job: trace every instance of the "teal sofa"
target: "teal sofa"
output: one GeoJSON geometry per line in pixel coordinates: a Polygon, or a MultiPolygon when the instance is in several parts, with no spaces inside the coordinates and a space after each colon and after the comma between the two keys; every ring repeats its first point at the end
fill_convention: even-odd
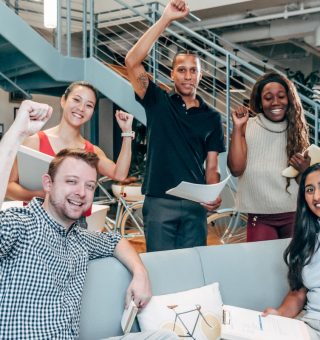
{"type": "MultiPolygon", "coordinates": [[[[219,282],[223,303],[258,310],[262,310],[268,306],[278,306],[289,289],[286,278],[287,268],[283,261],[283,252],[288,244],[289,239],[281,240],[193,248],[141,254],[141,258],[148,269],[154,295],[167,294],[199,287],[214,282],[219,282]]],[[[120,321],[123,310],[126,289],[130,281],[131,276],[127,269],[113,257],[90,261],[83,295],[80,324],[80,339],[92,340],[121,335],[120,321]]],[[[139,331],[138,324],[134,323],[133,331],[139,331]]]]}

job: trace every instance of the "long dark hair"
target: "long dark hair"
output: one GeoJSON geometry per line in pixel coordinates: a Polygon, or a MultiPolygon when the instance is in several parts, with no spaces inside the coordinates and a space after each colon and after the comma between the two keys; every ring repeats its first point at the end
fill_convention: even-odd
{"type": "Polygon", "coordinates": [[[317,163],[306,170],[302,175],[299,187],[296,216],[293,236],[292,240],[284,253],[284,259],[289,268],[288,277],[290,288],[293,290],[297,290],[303,287],[302,270],[305,265],[309,264],[314,254],[319,248],[320,244],[318,241],[318,235],[320,228],[318,218],[310,209],[305,199],[305,186],[306,178],[309,174],[320,170],[320,163],[317,163]]]}

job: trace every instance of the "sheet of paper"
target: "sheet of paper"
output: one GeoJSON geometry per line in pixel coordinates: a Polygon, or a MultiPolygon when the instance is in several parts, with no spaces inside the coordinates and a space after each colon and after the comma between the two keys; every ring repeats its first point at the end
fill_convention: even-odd
{"type": "Polygon", "coordinates": [[[305,324],[301,321],[294,319],[271,315],[264,317],[261,316],[261,312],[241,308],[232,306],[224,306],[223,308],[228,316],[226,317],[227,321],[222,326],[222,333],[221,335],[223,339],[232,340],[240,339],[251,340],[310,340],[309,335],[305,324]]]}
{"type": "Polygon", "coordinates": [[[230,174],[225,180],[216,184],[196,184],[182,181],[177,187],[167,190],[166,193],[175,196],[201,203],[210,202],[214,201],[219,195],[230,178],[230,174]]]}

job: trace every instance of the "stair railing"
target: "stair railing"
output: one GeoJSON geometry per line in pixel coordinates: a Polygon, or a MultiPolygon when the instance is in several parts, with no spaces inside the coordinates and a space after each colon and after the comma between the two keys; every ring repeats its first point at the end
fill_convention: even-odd
{"type": "MultiPolygon", "coordinates": [[[[38,32],[44,36],[64,55],[75,57],[94,57],[125,76],[124,59],[127,52],[137,40],[155,21],[161,14],[164,5],[160,2],[146,3],[142,0],[131,0],[130,4],[122,0],[108,0],[108,11],[101,12],[93,0],[58,0],[58,25],[56,29],[51,31],[45,30],[39,24],[39,19],[43,14],[40,2],[32,0],[7,0],[6,3],[17,13],[23,17],[28,16],[30,24],[37,28],[38,32]]],[[[271,67],[264,61],[258,61],[252,56],[246,61],[234,52],[236,48],[231,44],[224,41],[220,38],[205,31],[200,34],[191,30],[182,22],[173,22],[161,37],[145,62],[145,66],[154,80],[159,82],[165,87],[171,86],[170,72],[173,55],[179,49],[187,49],[196,50],[201,58],[203,74],[198,93],[203,96],[206,101],[220,112],[226,128],[227,141],[229,140],[231,125],[231,113],[236,107],[247,103],[251,88],[257,77],[271,67]]],[[[319,144],[319,104],[300,93],[300,97],[304,107],[309,126],[312,142],[319,144]]],[[[245,57],[246,53],[240,49],[240,55],[245,57]]]]}

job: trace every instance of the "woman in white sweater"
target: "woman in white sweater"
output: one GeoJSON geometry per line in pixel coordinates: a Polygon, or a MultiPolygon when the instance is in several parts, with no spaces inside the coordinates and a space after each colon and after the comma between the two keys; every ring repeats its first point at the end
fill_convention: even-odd
{"type": "Polygon", "coordinates": [[[287,179],[281,175],[281,171],[286,168],[289,164],[295,167],[299,172],[303,172],[310,164],[310,159],[307,152],[303,153],[309,144],[307,127],[302,106],[295,87],[292,82],[285,77],[275,72],[271,72],[260,77],[254,85],[250,99],[250,108],[240,107],[232,113],[233,129],[228,157],[228,165],[233,176],[239,177],[236,204],[238,210],[248,214],[247,242],[291,237],[295,214],[298,185],[294,179],[287,179]],[[249,112],[253,117],[249,117],[249,112]]]}

